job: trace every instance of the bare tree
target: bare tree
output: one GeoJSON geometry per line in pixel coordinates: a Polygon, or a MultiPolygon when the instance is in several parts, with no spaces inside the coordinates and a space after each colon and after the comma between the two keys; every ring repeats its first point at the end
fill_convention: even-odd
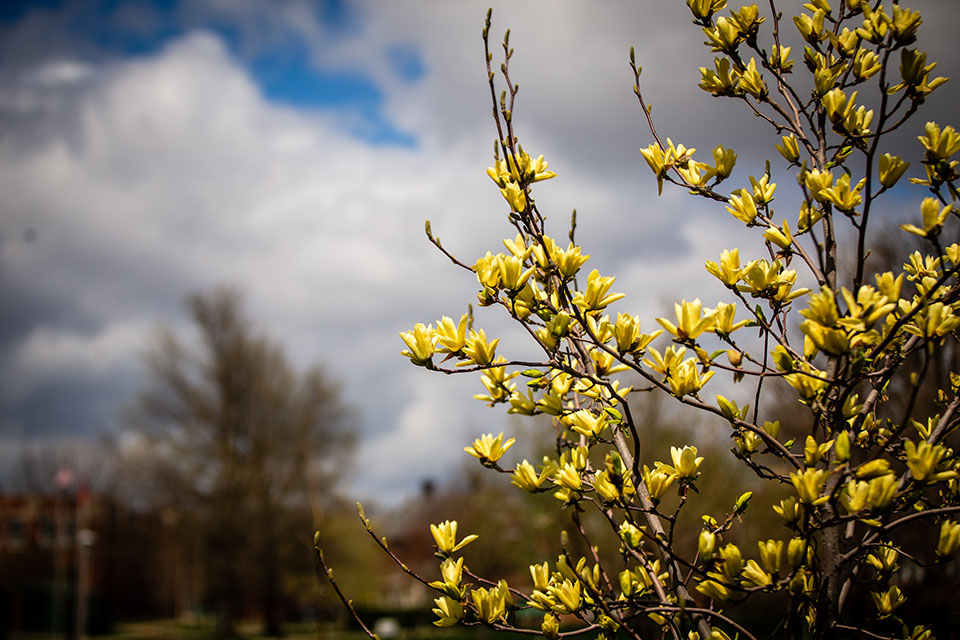
{"type": "Polygon", "coordinates": [[[144,441],[144,476],[149,482],[153,496],[175,511],[181,532],[200,553],[209,604],[215,608],[220,637],[233,637],[235,620],[245,603],[252,604],[263,616],[265,633],[276,636],[282,632],[285,576],[310,568],[305,551],[326,506],[353,441],[351,412],[341,399],[336,387],[318,367],[301,374],[293,369],[279,345],[253,330],[241,311],[240,294],[230,289],[219,289],[209,294],[191,296],[188,305],[200,339],[193,345],[165,328],[146,359],[151,379],[129,410],[127,423],[144,441]]]}

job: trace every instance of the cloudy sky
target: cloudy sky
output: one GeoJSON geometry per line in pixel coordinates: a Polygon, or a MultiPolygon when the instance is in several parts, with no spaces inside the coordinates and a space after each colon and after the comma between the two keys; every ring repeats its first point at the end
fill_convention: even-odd
{"type": "MultiPolygon", "coordinates": [[[[395,502],[428,477],[440,479],[462,463],[462,447],[482,432],[516,429],[509,419],[471,399],[480,380],[439,376],[413,368],[400,355],[398,331],[445,315],[460,316],[477,291],[471,274],[457,270],[424,240],[426,218],[447,247],[468,262],[502,245],[506,207],[484,170],[490,164],[494,139],[480,33],[488,2],[430,0],[395,2],[268,0],[48,0],[2,3],[0,17],[0,463],[9,471],[23,448],[86,441],[121,432],[120,409],[143,382],[142,355],[159,323],[188,331],[184,296],[226,283],[240,287],[254,323],[280,341],[298,366],[318,362],[342,382],[345,398],[359,408],[362,438],[348,492],[395,502]]],[[[743,165],[772,153],[758,137],[744,137],[756,119],[695,89],[699,67],[712,60],[682,1],[494,3],[494,34],[512,28],[513,77],[521,86],[515,119],[524,148],[545,156],[560,177],[537,188],[536,197],[556,235],[562,237],[572,208],[578,209],[578,238],[603,274],[618,275],[617,288],[629,294],[623,309],[640,315],[650,329],[668,299],[701,296],[712,303],[722,292],[701,277],[703,261],[737,242],[738,225],[723,210],[667,189],[662,198],[637,150],[651,141],[632,91],[626,53],[633,44],[644,67],[643,83],[661,133],[706,151],[720,142],[737,148],[743,165]]],[[[942,75],[956,76],[956,4],[927,1],[923,38],[942,75]]],[[[929,118],[948,122],[955,103],[947,90],[930,102],[929,118]]],[[[507,325],[481,310],[477,323],[496,330],[507,325]]],[[[503,333],[502,351],[521,346],[519,334],[503,333]]]]}

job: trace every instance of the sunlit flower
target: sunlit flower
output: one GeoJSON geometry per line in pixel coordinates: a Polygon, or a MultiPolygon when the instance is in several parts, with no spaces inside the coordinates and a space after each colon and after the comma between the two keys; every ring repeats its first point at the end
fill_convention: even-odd
{"type": "Polygon", "coordinates": [[[447,520],[440,524],[431,524],[430,529],[436,544],[438,551],[447,555],[452,554],[478,538],[475,534],[468,535],[458,543],[456,540],[457,529],[458,525],[456,521],[447,520]]]}
{"type": "Polygon", "coordinates": [[[503,443],[503,434],[501,431],[495,438],[490,434],[483,434],[480,438],[476,439],[470,447],[465,447],[465,451],[477,458],[482,462],[497,462],[502,456],[515,442],[515,438],[511,438],[503,443]]]}

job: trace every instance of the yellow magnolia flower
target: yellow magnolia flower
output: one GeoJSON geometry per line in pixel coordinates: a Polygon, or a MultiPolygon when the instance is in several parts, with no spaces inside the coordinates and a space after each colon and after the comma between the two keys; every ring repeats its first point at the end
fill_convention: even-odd
{"type": "Polygon", "coordinates": [[[941,209],[938,200],[932,196],[924,199],[921,206],[922,228],[919,228],[911,224],[900,225],[900,228],[910,233],[924,237],[934,237],[940,234],[944,223],[948,215],[956,210],[954,205],[949,205],[941,209]]]}
{"type": "Polygon", "coordinates": [[[727,0],[687,0],[687,4],[696,19],[703,20],[709,20],[713,14],[721,10],[726,6],[727,0]]]}
{"type": "Polygon", "coordinates": [[[908,258],[908,262],[903,265],[903,269],[910,275],[909,279],[915,281],[921,281],[925,277],[938,278],[941,274],[940,268],[942,262],[941,258],[928,255],[923,257],[919,251],[914,251],[908,258]]]}
{"type": "Polygon", "coordinates": [[[606,414],[597,415],[586,409],[580,409],[563,417],[562,422],[573,430],[589,438],[597,438],[607,428],[607,418],[606,414]]]}
{"type": "Polygon", "coordinates": [[[698,86],[705,91],[717,96],[735,95],[737,84],[739,77],[736,71],[732,71],[729,59],[725,57],[716,57],[714,60],[714,69],[712,70],[705,67],[700,67],[701,81],[698,86]]]}
{"type": "Polygon", "coordinates": [[[869,507],[868,497],[869,493],[869,484],[865,481],[850,480],[845,486],[840,495],[840,502],[847,513],[854,514],[869,507]]]}
{"type": "Polygon", "coordinates": [[[624,294],[620,293],[607,294],[615,279],[613,276],[607,277],[600,276],[599,272],[595,269],[589,273],[586,291],[582,292],[576,292],[572,302],[585,311],[589,312],[601,310],[610,304],[624,297],[624,294]]]}
{"type": "Polygon", "coordinates": [[[904,162],[899,156],[895,156],[885,152],[879,159],[879,178],[882,186],[886,188],[892,188],[899,180],[910,164],[909,162],[904,162]]]}
{"type": "Polygon", "coordinates": [[[662,194],[662,190],[663,180],[666,176],[669,169],[673,166],[672,159],[665,155],[659,144],[652,144],[641,150],[641,154],[657,178],[658,188],[658,195],[662,194]]]}
{"type": "Polygon", "coordinates": [[[442,596],[434,600],[436,607],[431,611],[440,618],[432,623],[439,627],[446,627],[453,626],[460,622],[464,616],[464,612],[463,608],[459,602],[448,596],[442,596]]]}
{"type": "Polygon", "coordinates": [[[801,203],[800,212],[798,216],[798,233],[805,233],[811,229],[823,216],[823,212],[819,206],[811,206],[810,202],[805,201],[801,203]]]}
{"type": "Polygon", "coordinates": [[[707,560],[713,557],[716,550],[717,538],[716,533],[705,529],[702,529],[698,537],[698,553],[701,560],[707,560]]]}
{"type": "Polygon", "coordinates": [[[787,551],[787,559],[792,568],[798,568],[804,564],[808,557],[808,549],[806,541],[802,538],[794,537],[788,542],[787,551]]]}
{"type": "Polygon", "coordinates": [[[458,525],[456,521],[447,520],[440,524],[430,524],[430,530],[437,547],[438,551],[446,555],[452,554],[478,538],[475,534],[468,535],[458,543],[456,540],[457,529],[458,525]]]}
{"type": "Polygon", "coordinates": [[[514,212],[523,213],[526,209],[526,195],[522,187],[515,182],[508,182],[506,186],[500,189],[501,194],[508,203],[514,212]]]}
{"type": "Polygon", "coordinates": [[[782,73],[789,73],[792,69],[794,62],[788,58],[792,47],[779,45],[773,45],[768,60],[771,67],[778,70],[782,73]]]}
{"type": "Polygon", "coordinates": [[[945,520],[941,525],[936,552],[941,557],[949,557],[955,554],[960,548],[960,524],[950,520],[945,520]]]}
{"type": "Polygon", "coordinates": [[[720,302],[713,311],[714,324],[713,331],[728,335],[748,324],[746,320],[734,323],[734,319],[736,311],[736,303],[726,303],[720,302]]]}
{"type": "Polygon", "coordinates": [[[676,475],[658,468],[651,470],[644,464],[642,475],[644,484],[647,486],[648,491],[652,499],[660,499],[676,478],[676,475]]]}
{"type": "Polygon", "coordinates": [[[728,178],[731,174],[736,162],[737,156],[733,149],[725,149],[721,144],[713,149],[713,155],[715,164],[714,169],[714,173],[720,180],[728,178]]]}
{"type": "Polygon", "coordinates": [[[871,592],[871,595],[877,607],[881,619],[890,616],[894,611],[907,600],[903,595],[898,586],[892,586],[884,592],[871,592]]]}
{"type": "Polygon", "coordinates": [[[531,416],[536,414],[538,410],[531,390],[527,390],[526,395],[515,391],[509,398],[510,407],[507,411],[508,414],[515,414],[531,416]]]}
{"type": "Polygon", "coordinates": [[[957,472],[951,470],[937,473],[936,469],[941,460],[948,454],[948,450],[940,444],[933,445],[923,441],[917,444],[907,439],[904,443],[904,449],[906,456],[906,463],[914,479],[920,482],[934,482],[957,477],[957,472]]]}
{"type": "Polygon", "coordinates": [[[643,535],[641,529],[629,522],[625,521],[620,526],[618,530],[618,534],[621,540],[631,549],[638,549],[643,541],[643,535]]]}
{"type": "Polygon", "coordinates": [[[428,586],[444,591],[449,595],[459,599],[463,595],[461,586],[463,566],[463,558],[461,557],[455,561],[451,558],[446,558],[441,564],[441,571],[442,581],[432,581],[428,586]]]}
{"type": "Polygon", "coordinates": [[[498,268],[500,279],[504,288],[514,293],[518,292],[522,289],[534,272],[533,266],[525,270],[523,260],[515,256],[507,256],[498,253],[497,258],[498,268]]]}
{"type": "Polygon", "coordinates": [[[497,159],[495,167],[487,168],[487,173],[499,186],[503,187],[510,182],[523,182],[527,184],[556,177],[554,172],[548,170],[548,164],[541,155],[534,159],[520,147],[516,156],[508,155],[506,159],[497,159]]]}
{"type": "Polygon", "coordinates": [[[694,187],[704,186],[714,174],[713,168],[706,164],[700,162],[688,161],[685,166],[678,166],[677,170],[681,177],[689,186],[694,187]]]}
{"type": "Polygon", "coordinates": [[[766,541],[758,541],[758,546],[761,558],[761,562],[766,570],[774,574],[778,572],[780,568],[784,545],[783,540],[776,540],[770,539],[766,541]]]}
{"type": "Polygon", "coordinates": [[[506,613],[506,598],[502,590],[498,587],[489,589],[483,588],[479,588],[471,591],[471,596],[479,619],[488,624],[493,624],[505,617],[506,613]]]}
{"type": "Polygon", "coordinates": [[[697,367],[697,360],[694,358],[689,358],[668,371],[667,381],[673,394],[678,398],[689,394],[696,394],[715,373],[712,371],[708,371],[701,375],[697,367]]]}
{"type": "Polygon", "coordinates": [[[790,479],[796,490],[799,498],[805,504],[816,505],[821,504],[827,500],[830,496],[820,496],[825,483],[828,472],[822,469],[807,468],[801,472],[797,471],[790,474],[790,479]]]}
{"type": "Polygon", "coordinates": [[[559,637],[559,623],[553,615],[546,613],[544,616],[541,626],[541,632],[547,640],[557,640],[559,637]]]}
{"type": "Polygon", "coordinates": [[[864,463],[859,466],[856,471],[856,476],[861,479],[870,479],[893,474],[893,472],[890,468],[889,461],[881,458],[871,460],[864,463]]]}
{"type": "MultiPolygon", "coordinates": [[[[474,398],[492,404],[502,402],[506,402],[514,392],[516,385],[509,382],[512,379],[518,376],[519,372],[507,374],[506,367],[501,366],[489,368],[484,370],[481,376],[481,381],[488,393],[486,395],[480,394],[474,395],[474,398]]],[[[494,362],[507,362],[498,355],[494,362]]]]}
{"type": "Polygon", "coordinates": [[[823,326],[830,327],[835,326],[839,318],[839,312],[833,292],[829,287],[823,287],[820,292],[810,295],[808,299],[808,308],[800,311],[800,315],[823,326]]]}
{"type": "Polygon", "coordinates": [[[826,14],[822,9],[816,9],[813,15],[803,14],[794,17],[793,20],[803,39],[809,43],[815,45],[826,36],[823,31],[826,14]]]}
{"type": "Polygon", "coordinates": [[[487,288],[495,290],[500,287],[500,271],[498,257],[487,251],[485,255],[476,262],[473,269],[480,284],[487,288]]]}
{"type": "Polygon", "coordinates": [[[581,255],[581,248],[571,242],[565,250],[560,248],[550,236],[544,236],[542,245],[538,244],[533,246],[532,253],[535,261],[540,268],[545,270],[549,268],[552,262],[556,267],[559,274],[563,280],[568,280],[574,276],[588,259],[590,255],[581,255]]]}
{"type": "Polygon", "coordinates": [[[461,317],[456,326],[450,317],[443,316],[437,324],[437,329],[435,333],[437,346],[437,351],[441,353],[455,353],[460,351],[466,344],[466,332],[469,319],[469,314],[465,313],[461,317]]]}
{"type": "Polygon", "coordinates": [[[895,572],[898,568],[899,551],[895,547],[887,546],[881,546],[866,557],[867,562],[879,572],[889,574],[895,572]]]}
{"type": "MultiPolygon", "coordinates": [[[[859,43],[859,38],[855,32],[845,27],[840,34],[837,35],[835,40],[837,47],[843,54],[846,57],[853,55],[856,50],[859,43]]],[[[830,38],[830,34],[828,34],[828,38],[830,38]]],[[[830,41],[834,41],[832,37],[830,41]]]]}
{"type": "Polygon", "coordinates": [[[890,21],[890,19],[882,9],[875,11],[871,11],[867,3],[861,2],[861,9],[863,9],[865,18],[861,27],[856,30],[856,33],[863,39],[873,44],[880,44],[886,35],[890,21]]]}
{"type": "Polygon", "coordinates": [[[504,245],[512,255],[525,262],[530,256],[533,250],[533,246],[526,246],[526,243],[522,235],[518,233],[513,240],[507,239],[502,240],[504,245]]]}
{"type": "Polygon", "coordinates": [[[921,13],[893,4],[893,15],[890,24],[896,40],[903,44],[910,44],[915,38],[916,33],[922,21],[921,13]]]}
{"type": "Polygon", "coordinates": [[[763,234],[764,239],[784,250],[789,249],[792,243],[792,236],[787,221],[783,221],[783,228],[771,225],[763,234]]]}
{"type": "Polygon", "coordinates": [[[527,491],[534,492],[540,489],[552,470],[545,466],[538,475],[531,463],[525,459],[519,464],[518,464],[511,477],[511,484],[527,491]]]}
{"type": "Polygon", "coordinates": [[[487,343],[485,332],[482,328],[480,331],[471,330],[469,336],[463,349],[463,354],[472,361],[478,365],[482,366],[491,364],[494,361],[496,348],[500,339],[495,339],[487,343]]]}
{"type": "Polygon", "coordinates": [[[834,186],[822,189],[818,194],[818,199],[825,200],[833,203],[838,210],[846,213],[850,213],[863,202],[861,192],[866,183],[866,179],[861,179],[851,190],[849,174],[844,173],[836,182],[834,186]]]}
{"type": "Polygon", "coordinates": [[[744,284],[736,286],[738,290],[749,293],[754,297],[767,298],[771,297],[780,302],[789,302],[810,292],[808,288],[792,289],[798,273],[794,270],[784,270],[782,261],[778,260],[771,262],[764,259],[751,261],[742,271],[741,280],[744,284]]]}
{"type": "Polygon", "coordinates": [[[777,183],[771,183],[769,174],[765,174],[759,180],[751,176],[749,177],[753,190],[753,198],[758,206],[766,205],[774,199],[774,193],[777,187],[777,183]]]}
{"type": "Polygon", "coordinates": [[[818,444],[813,436],[808,435],[805,442],[804,453],[804,462],[805,466],[812,467],[816,465],[829,451],[835,445],[833,440],[818,444]]]}
{"type": "Polygon", "coordinates": [[[898,485],[898,481],[895,475],[891,473],[889,474],[874,478],[868,481],[867,505],[869,509],[878,510],[882,510],[887,508],[893,501],[897,494],[898,485]]]}
{"type": "Polygon", "coordinates": [[[811,320],[805,320],[800,325],[801,330],[813,343],[819,350],[832,355],[841,355],[850,350],[851,346],[850,336],[843,330],[823,326],[811,320]]]}
{"type": "MultiPolygon", "coordinates": [[[[652,586],[653,582],[646,569],[642,567],[638,567],[634,570],[626,569],[620,572],[619,577],[619,585],[624,598],[643,596],[648,589],[652,586]]],[[[654,560],[651,564],[651,571],[657,576],[657,580],[662,583],[666,578],[666,574],[660,574],[659,569],[659,560],[654,560]]]]}
{"type": "Polygon", "coordinates": [[[426,366],[431,363],[432,356],[435,351],[435,346],[436,336],[431,325],[425,325],[421,323],[417,323],[411,332],[400,332],[399,335],[407,346],[409,350],[403,350],[401,354],[410,358],[413,364],[420,366],[426,366]]]}
{"type": "Polygon", "coordinates": [[[548,593],[553,598],[556,603],[553,608],[556,613],[567,614],[572,614],[579,610],[582,604],[581,583],[577,580],[572,581],[566,578],[562,583],[555,583],[548,586],[548,593]]]}
{"type": "Polygon", "coordinates": [[[738,248],[731,250],[723,250],[719,265],[712,261],[706,261],[705,266],[706,270],[728,287],[732,287],[736,285],[739,280],[741,272],[738,248]]]}
{"type": "Polygon", "coordinates": [[[761,100],[768,95],[768,90],[763,79],[756,66],[756,60],[752,57],[744,70],[741,74],[738,84],[738,88],[758,100],[761,100]]]}
{"type": "Polygon", "coordinates": [[[853,67],[854,75],[861,81],[868,79],[880,71],[882,64],[879,58],[875,52],[865,48],[859,48],[854,56],[853,67]]]}
{"type": "Polygon", "coordinates": [[[673,464],[672,468],[677,477],[683,479],[690,478],[694,478],[698,475],[700,466],[704,458],[702,457],[697,457],[697,448],[694,446],[685,446],[681,449],[676,447],[671,446],[671,457],[673,464]]]}
{"type": "Polygon", "coordinates": [[[738,192],[734,192],[730,197],[728,201],[729,205],[725,209],[735,217],[748,225],[752,225],[758,214],[757,204],[752,193],[742,189],[738,192]]]}
{"type": "Polygon", "coordinates": [[[856,297],[845,287],[841,289],[841,294],[848,307],[848,315],[838,320],[839,324],[850,329],[862,331],[871,326],[896,308],[896,304],[890,301],[888,297],[870,285],[863,285],[858,289],[856,297]]]}
{"type": "Polygon", "coordinates": [[[784,380],[796,390],[802,399],[807,400],[811,400],[815,398],[826,388],[827,384],[822,378],[823,373],[809,365],[807,362],[800,362],[800,371],[784,376],[784,380]]]}
{"type": "Polygon", "coordinates": [[[960,133],[957,133],[952,126],[948,126],[942,129],[934,122],[927,122],[924,129],[926,134],[917,138],[926,150],[928,158],[932,160],[945,160],[960,150],[960,133]]]}
{"type": "MultiPolygon", "coordinates": [[[[590,351],[590,357],[593,362],[597,375],[602,378],[606,378],[615,373],[630,369],[627,365],[622,364],[618,364],[613,354],[599,348],[596,348],[590,351]]],[[[583,379],[582,382],[587,383],[594,387],[592,382],[583,379]]]]}
{"type": "Polygon", "coordinates": [[[751,587],[764,588],[772,584],[772,579],[770,575],[760,567],[756,560],[750,559],[745,565],[741,574],[742,581],[746,586],[751,587]]]}
{"type": "Polygon", "coordinates": [[[656,348],[649,348],[649,353],[653,360],[648,359],[644,359],[643,363],[659,374],[666,375],[682,361],[686,351],[686,347],[678,347],[675,345],[671,345],[662,356],[656,348]]]}
{"type": "Polygon", "coordinates": [[[616,485],[610,479],[609,471],[605,470],[596,474],[592,483],[594,489],[604,502],[614,502],[620,499],[620,492],[616,485]]]}
{"type": "Polygon", "coordinates": [[[730,599],[731,593],[727,587],[720,583],[711,579],[699,582],[695,587],[697,591],[711,599],[719,601],[725,601],[730,599]]]}
{"type": "Polygon", "coordinates": [[[465,451],[477,458],[482,462],[497,462],[502,456],[515,442],[515,438],[511,438],[503,443],[503,434],[501,431],[495,439],[492,434],[483,434],[480,438],[476,439],[470,447],[465,447],[465,451]]]}
{"type": "Polygon", "coordinates": [[[796,498],[790,497],[780,501],[778,505],[773,506],[774,511],[783,519],[785,524],[789,526],[790,524],[798,521],[803,514],[803,506],[797,503],[796,498]]]}
{"type": "Polygon", "coordinates": [[[940,86],[947,82],[947,78],[939,77],[929,80],[929,73],[935,68],[936,62],[926,65],[926,53],[913,49],[902,49],[900,71],[902,82],[889,89],[891,93],[906,89],[907,95],[915,98],[923,98],[940,86]]]}
{"type": "Polygon", "coordinates": [[[831,171],[828,170],[822,171],[818,169],[811,169],[804,174],[803,179],[803,183],[809,193],[810,197],[818,201],[826,201],[822,194],[826,189],[830,188],[833,184],[834,177],[831,171]]]}
{"type": "Polygon", "coordinates": [[[703,30],[707,38],[706,44],[711,46],[711,51],[730,54],[736,51],[737,46],[742,39],[743,35],[738,24],[734,19],[722,16],[716,19],[715,27],[704,27],[703,30]]]}
{"type": "Polygon", "coordinates": [[[582,486],[582,479],[579,472],[574,465],[570,463],[566,463],[559,469],[554,472],[553,480],[557,485],[572,491],[579,491],[582,486]]]}
{"type": "Polygon", "coordinates": [[[912,334],[922,337],[942,337],[956,329],[960,324],[960,318],[953,313],[953,308],[938,301],[928,305],[913,321],[904,326],[904,330],[912,334]]]}
{"type": "Polygon", "coordinates": [[[630,316],[618,313],[617,322],[613,329],[614,338],[616,341],[618,350],[622,352],[639,353],[644,351],[654,339],[656,339],[662,332],[662,330],[657,330],[649,334],[640,333],[640,321],[638,316],[630,316]]]}
{"type": "Polygon", "coordinates": [[[548,562],[545,562],[541,564],[534,564],[529,566],[530,573],[532,578],[534,589],[536,590],[545,592],[551,580],[551,575],[548,562]]]}
{"type": "Polygon", "coordinates": [[[703,333],[712,329],[714,325],[714,311],[708,309],[706,315],[701,315],[701,302],[698,298],[691,302],[684,300],[680,303],[674,303],[677,325],[663,318],[656,319],[659,324],[678,340],[690,340],[694,339],[703,333]]]}
{"type": "Polygon", "coordinates": [[[799,162],[800,155],[798,142],[794,134],[790,134],[789,136],[782,136],[782,145],[776,145],[777,151],[791,164],[795,164],[799,162]]]}

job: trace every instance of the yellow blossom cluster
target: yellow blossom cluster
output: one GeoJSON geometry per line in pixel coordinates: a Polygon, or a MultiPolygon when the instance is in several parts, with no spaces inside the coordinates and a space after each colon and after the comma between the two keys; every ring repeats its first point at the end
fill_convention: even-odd
{"type": "MultiPolygon", "coordinates": [[[[548,416],[554,449],[538,459],[509,462],[516,439],[486,432],[464,449],[492,472],[507,474],[512,485],[570,513],[590,553],[578,558],[565,537],[555,561],[529,564],[530,590],[518,590],[495,578],[476,581],[458,553],[477,536],[457,537],[457,522],[432,525],[441,578],[432,582],[437,626],[480,624],[511,631],[521,607],[540,611],[539,632],[549,640],[561,638],[561,622],[611,639],[624,626],[637,638],[636,619],[651,620],[676,638],[731,638],[742,630],[721,604],[773,592],[784,605],[784,637],[890,636],[890,620],[900,621],[917,586],[898,577],[903,567],[944,566],[960,553],[960,372],[948,354],[960,336],[960,271],[958,163],[960,136],[954,128],[927,121],[912,152],[885,144],[945,81],[916,43],[921,15],[896,3],[860,0],[809,0],[788,21],[753,4],[728,8],[726,0],[687,0],[686,4],[715,59],[700,71],[700,87],[712,96],[736,100],[775,131],[767,161],[736,190],[720,192],[718,185],[735,174],[737,153],[721,144],[702,162],[694,149],[659,136],[639,85],[640,68],[631,54],[637,97],[654,140],[640,152],[658,187],[674,184],[742,223],[754,241],[704,263],[726,298],[715,303],[677,294],[672,317],[652,317],[660,328],[647,334],[613,275],[585,267],[591,256],[575,239],[575,217],[563,241],[547,233],[547,220],[531,194],[536,183],[555,177],[542,156],[532,157],[517,142],[512,110],[517,90],[506,70],[513,51],[505,41],[502,75],[507,87],[494,103],[499,148],[488,173],[509,205],[510,238],[472,263],[462,262],[429,237],[457,266],[475,275],[482,313],[502,312],[518,325],[531,346],[522,358],[510,359],[498,339],[473,326],[473,311],[401,332],[403,354],[415,365],[449,374],[475,372],[484,388],[474,397],[515,416],[548,416]],[[677,444],[659,461],[636,399],[641,392],[662,393],[709,418],[689,428],[690,442],[677,444]],[[882,245],[872,257],[879,198],[892,194],[911,212],[900,233],[923,245],[882,245]],[[729,456],[748,474],[726,483],[703,461],[714,438],[703,433],[719,425],[730,438],[729,456]],[[723,507],[700,499],[706,482],[736,488],[723,507]],[[755,525],[753,503],[772,504],[778,529],[755,525]],[[872,604],[871,614],[849,623],[849,601],[872,604]],[[676,542],[699,516],[696,550],[676,542]],[[793,28],[803,47],[786,47],[777,30],[793,28]],[[594,538],[581,516],[608,528],[605,538],[594,538]],[[910,199],[911,184],[926,188],[922,198],[910,199]],[[920,522],[914,540],[898,533],[920,522]],[[719,392],[711,402],[703,389],[708,383],[719,392]],[[771,402],[774,387],[788,400],[771,402]],[[604,554],[593,542],[614,543],[604,554]]],[[[903,637],[931,640],[936,623],[922,620],[910,627],[903,621],[903,637]]],[[[491,88],[497,77],[490,66],[489,23],[483,33],[491,88]]]]}

